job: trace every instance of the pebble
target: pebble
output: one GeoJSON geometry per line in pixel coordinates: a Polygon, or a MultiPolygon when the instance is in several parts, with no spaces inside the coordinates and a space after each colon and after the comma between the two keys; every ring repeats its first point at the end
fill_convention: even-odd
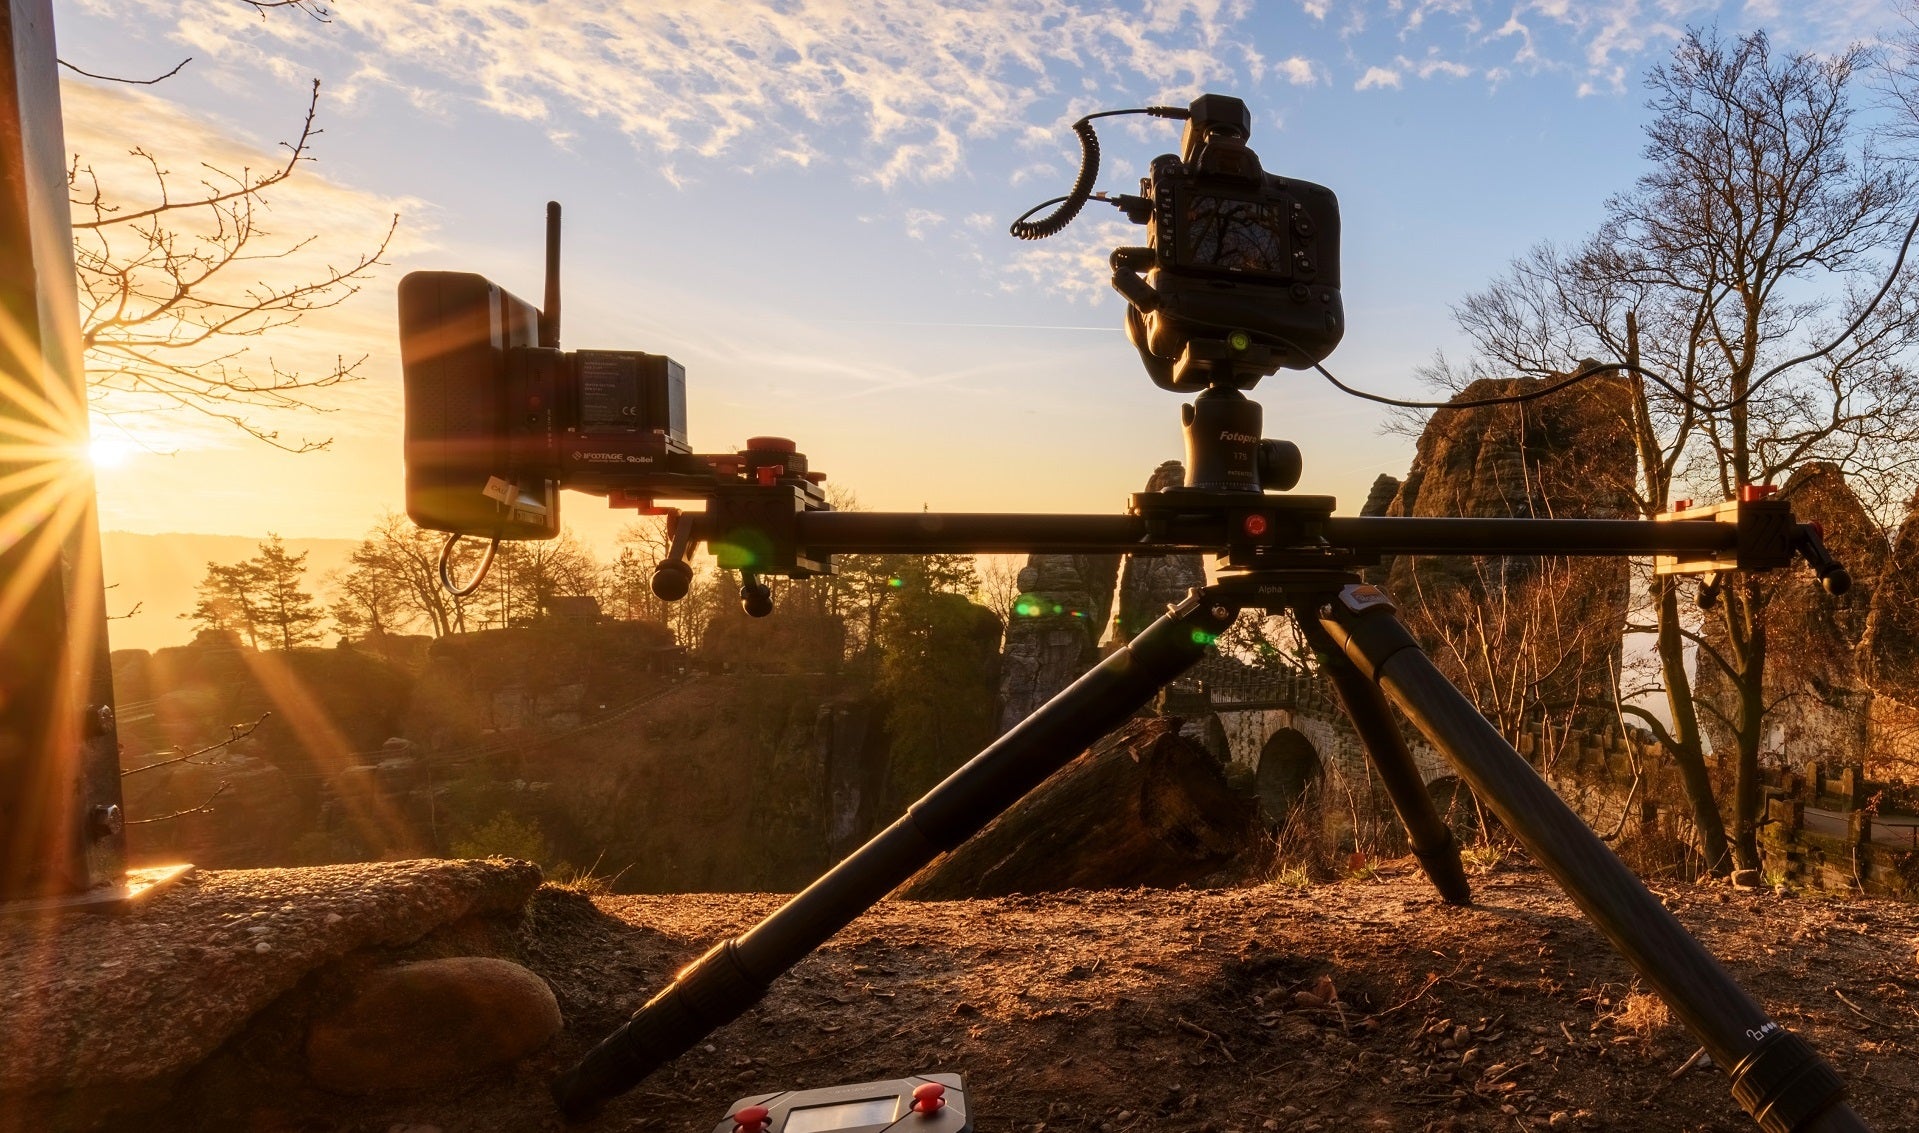
{"type": "Polygon", "coordinates": [[[264,941],[256,943],[253,947],[253,951],[260,954],[264,954],[272,951],[272,945],[264,941]]]}

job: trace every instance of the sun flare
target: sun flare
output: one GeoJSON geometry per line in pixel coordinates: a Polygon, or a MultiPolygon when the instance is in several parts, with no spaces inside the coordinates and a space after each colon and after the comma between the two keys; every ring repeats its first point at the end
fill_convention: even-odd
{"type": "Polygon", "coordinates": [[[97,436],[91,439],[87,447],[87,457],[92,466],[97,469],[114,469],[124,466],[134,454],[134,446],[124,438],[116,436],[97,436]]]}

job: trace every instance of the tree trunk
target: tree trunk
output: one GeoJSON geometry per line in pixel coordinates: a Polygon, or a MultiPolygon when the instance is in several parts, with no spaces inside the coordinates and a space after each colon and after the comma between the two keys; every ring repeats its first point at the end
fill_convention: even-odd
{"type": "Polygon", "coordinates": [[[1705,763],[1700,729],[1690,681],[1685,669],[1685,654],[1678,605],[1678,580],[1670,576],[1653,580],[1657,596],[1658,650],[1672,724],[1671,753],[1679,770],[1700,841],[1700,848],[1710,874],[1722,877],[1730,873],[1733,865],[1725,827],[1705,763]]]}
{"type": "Polygon", "coordinates": [[[1202,881],[1258,845],[1255,803],[1229,789],[1219,763],[1197,744],[1178,735],[1178,717],[1137,719],[1093,746],[957,849],[934,861],[903,885],[897,895],[910,899],[943,900],[1053,891],[1072,888],[1163,887],[1202,881]]]}
{"type": "Polygon", "coordinates": [[[1757,580],[1741,577],[1735,590],[1729,587],[1727,613],[1744,631],[1735,642],[1735,662],[1741,671],[1730,675],[1737,699],[1737,767],[1734,793],[1733,850],[1737,867],[1745,871],[1762,868],[1757,843],[1757,826],[1761,805],[1759,756],[1764,737],[1765,701],[1764,673],[1766,645],[1764,620],[1757,580]]]}

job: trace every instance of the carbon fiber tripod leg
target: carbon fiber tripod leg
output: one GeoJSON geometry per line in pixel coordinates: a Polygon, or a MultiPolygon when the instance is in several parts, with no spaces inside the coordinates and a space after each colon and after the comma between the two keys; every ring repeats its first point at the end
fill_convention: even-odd
{"type": "Polygon", "coordinates": [[[1216,606],[1199,591],[1057,695],[920,799],[902,817],[742,936],[716,945],[552,1084],[552,1095],[568,1119],[581,1120],[751,1007],[772,982],[942,852],[955,847],[1147,703],[1168,682],[1193,665],[1236,615],[1236,607],[1216,606]]]}
{"type": "Polygon", "coordinates": [[[1844,1100],[1844,1082],[1807,1044],[1774,1022],[1438,670],[1396,617],[1389,599],[1374,586],[1348,586],[1319,614],[1320,625],[1364,676],[1377,684],[1437,748],[1622,955],[1659,994],[1719,1065],[1728,1069],[1734,1096],[1766,1133],[1854,1133],[1869,1129],[1844,1100]]]}
{"type": "Polygon", "coordinates": [[[1444,901],[1456,905],[1470,905],[1473,899],[1453,830],[1438,813],[1384,696],[1334,643],[1309,610],[1297,612],[1299,625],[1320,658],[1376,772],[1379,776],[1408,835],[1417,861],[1444,901]]]}

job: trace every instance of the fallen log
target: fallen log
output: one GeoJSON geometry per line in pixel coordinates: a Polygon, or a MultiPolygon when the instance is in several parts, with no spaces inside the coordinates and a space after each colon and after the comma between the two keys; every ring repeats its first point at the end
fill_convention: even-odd
{"type": "Polygon", "coordinates": [[[946,900],[1088,888],[1168,887],[1207,879],[1258,843],[1256,804],[1229,788],[1220,764],[1200,746],[1178,734],[1178,717],[1136,719],[1094,745],[957,849],[933,861],[903,885],[896,895],[915,900],[946,900]]]}

